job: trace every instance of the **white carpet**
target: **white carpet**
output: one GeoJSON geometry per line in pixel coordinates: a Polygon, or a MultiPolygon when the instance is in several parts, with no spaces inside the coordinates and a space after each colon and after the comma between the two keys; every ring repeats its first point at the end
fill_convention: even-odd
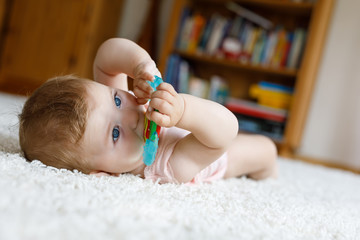
{"type": "Polygon", "coordinates": [[[17,135],[17,115],[24,99],[0,93],[0,240],[13,239],[360,239],[360,176],[343,171],[329,169],[292,160],[279,159],[280,175],[278,180],[255,181],[244,178],[221,181],[208,185],[190,186],[166,184],[161,186],[130,175],[118,177],[104,177],[100,178],[46,167],[38,162],[28,163],[20,156],[17,135]]]}

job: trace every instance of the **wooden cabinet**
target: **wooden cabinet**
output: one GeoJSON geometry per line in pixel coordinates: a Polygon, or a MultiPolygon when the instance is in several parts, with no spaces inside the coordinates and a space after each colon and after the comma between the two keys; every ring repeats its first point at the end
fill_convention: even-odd
{"type": "Polygon", "coordinates": [[[94,57],[99,46],[104,40],[116,36],[123,0],[109,0],[105,1],[93,0],[64,0],[58,1],[38,0],[34,1],[24,0],[9,0],[4,5],[7,13],[4,21],[4,29],[1,44],[0,83],[0,90],[23,94],[31,92],[48,79],[56,75],[73,74],[83,77],[92,78],[92,66],[94,57]]]}
{"type": "Polygon", "coordinates": [[[183,9],[186,8],[190,9],[194,12],[209,16],[214,13],[216,13],[230,17],[234,17],[234,13],[230,12],[225,6],[228,1],[224,0],[179,0],[174,3],[168,29],[159,63],[160,70],[165,73],[166,63],[168,58],[171,54],[175,53],[188,62],[196,75],[204,78],[208,78],[212,75],[219,75],[224,77],[228,82],[232,97],[241,98],[248,98],[250,84],[264,80],[293,87],[294,91],[291,110],[289,111],[282,140],[277,143],[281,155],[286,156],[291,156],[299,145],[301,140],[303,130],[320,61],[322,55],[322,51],[326,38],[327,29],[332,10],[334,4],[334,0],[318,0],[314,3],[309,1],[302,1],[298,3],[294,1],[286,0],[238,0],[232,1],[270,20],[276,26],[281,26],[291,31],[297,28],[302,28],[306,30],[307,34],[306,43],[299,66],[295,68],[280,67],[276,68],[268,65],[257,65],[200,54],[180,50],[175,47],[183,9]]]}

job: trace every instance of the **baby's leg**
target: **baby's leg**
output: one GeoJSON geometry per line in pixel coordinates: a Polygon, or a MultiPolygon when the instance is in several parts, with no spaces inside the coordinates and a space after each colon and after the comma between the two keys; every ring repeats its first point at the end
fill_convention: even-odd
{"type": "Polygon", "coordinates": [[[227,170],[225,174],[225,178],[238,177],[244,175],[254,179],[262,179],[270,177],[277,178],[277,165],[276,161],[277,157],[277,150],[275,144],[268,138],[264,136],[258,135],[239,134],[232,144],[229,148],[228,153],[228,165],[227,170]]]}

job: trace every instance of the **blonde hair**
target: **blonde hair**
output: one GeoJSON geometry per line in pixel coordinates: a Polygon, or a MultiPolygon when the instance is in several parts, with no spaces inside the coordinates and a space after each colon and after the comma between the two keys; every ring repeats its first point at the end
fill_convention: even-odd
{"type": "Polygon", "coordinates": [[[84,154],[80,143],[85,131],[88,113],[88,108],[86,100],[87,92],[87,85],[90,80],[77,78],[71,75],[51,79],[46,82],[35,91],[26,102],[19,117],[20,121],[19,135],[20,145],[25,157],[28,161],[39,160],[46,165],[61,168],[72,170],[76,169],[85,173],[91,172],[88,165],[82,157],[84,154]]]}

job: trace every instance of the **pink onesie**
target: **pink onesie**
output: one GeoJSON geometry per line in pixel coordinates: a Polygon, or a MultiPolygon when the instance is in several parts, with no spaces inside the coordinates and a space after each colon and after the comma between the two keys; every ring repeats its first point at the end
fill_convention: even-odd
{"type": "MultiPolygon", "coordinates": [[[[169,163],[169,159],[172,153],[177,142],[185,136],[191,132],[175,127],[170,128],[162,128],[159,139],[159,145],[155,160],[153,164],[144,168],[144,175],[145,179],[150,179],[154,181],[159,180],[159,183],[178,183],[174,176],[172,169],[169,163]]],[[[197,174],[189,183],[194,184],[204,182],[211,182],[223,178],[226,171],[227,165],[227,155],[225,152],[221,157],[197,174]]]]}

